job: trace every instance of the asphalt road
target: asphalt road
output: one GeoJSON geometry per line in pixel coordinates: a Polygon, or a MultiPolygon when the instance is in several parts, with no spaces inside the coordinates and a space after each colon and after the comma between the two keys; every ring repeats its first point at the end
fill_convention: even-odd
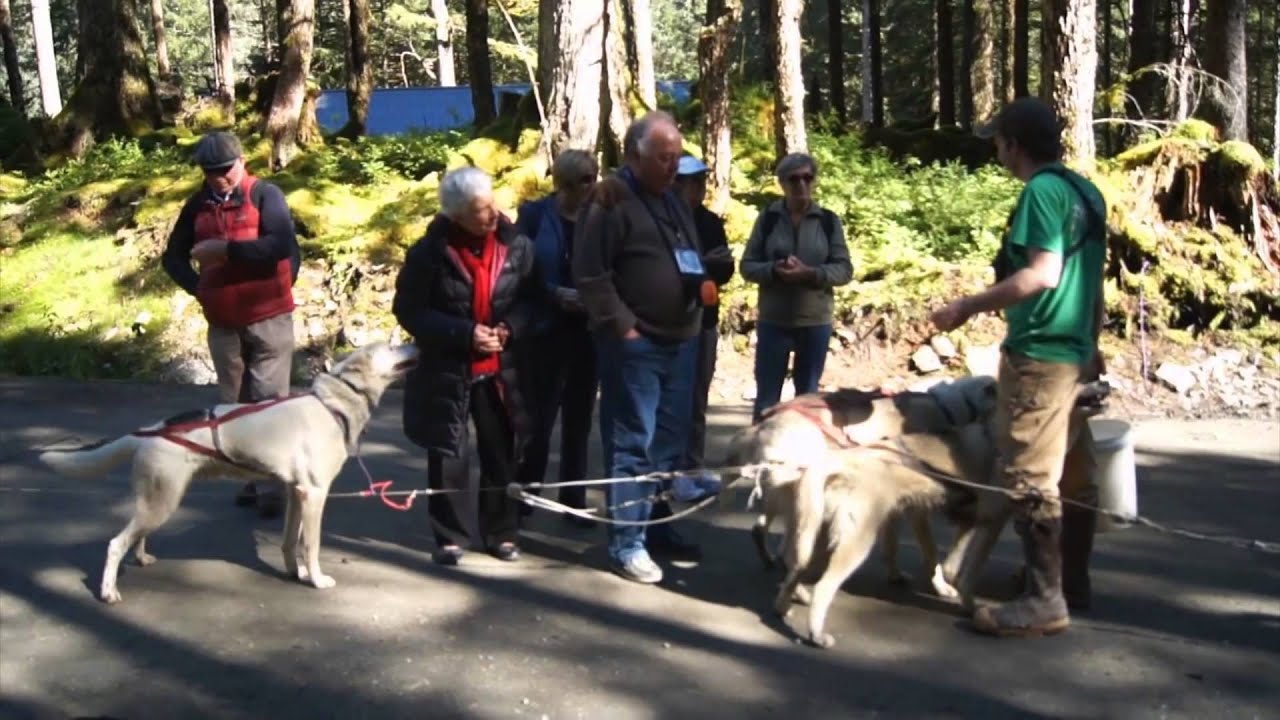
{"type": "MultiPolygon", "coordinates": [[[[604,571],[603,531],[572,529],[543,512],[530,517],[523,561],[511,565],[471,553],[457,569],[433,566],[424,506],[398,513],[369,500],[332,500],[327,508],[322,563],[339,585],[323,593],[284,578],[279,548],[281,521],[264,521],[230,503],[237,486],[214,482],[194,487],[179,512],[148,544],[161,561],[144,569],[126,562],[120,584],[125,602],[109,607],[94,599],[107,540],[123,526],[132,507],[123,471],[93,482],[62,479],[38,465],[32,447],[109,436],[214,400],[211,387],[0,378],[0,718],[756,718],[949,717],[1263,718],[1280,716],[1280,556],[1192,542],[1135,528],[1099,535],[1094,565],[1095,607],[1064,635],[1042,640],[993,640],[969,634],[956,607],[927,595],[922,582],[907,590],[888,587],[879,557],[873,557],[836,600],[829,623],[838,645],[826,652],[795,643],[793,628],[805,628],[801,611],[785,626],[768,613],[776,576],[761,571],[750,544],[744,490],[683,524],[687,535],[702,542],[706,557],[697,567],[670,568],[661,586],[635,586],[604,571]]],[[[1280,541],[1280,424],[1227,420],[1190,422],[1150,421],[1137,424],[1141,510],[1160,521],[1194,530],[1280,541]]],[[[371,470],[403,487],[421,486],[426,460],[400,434],[400,394],[392,391],[376,415],[364,448],[371,470]]],[[[1019,557],[1009,533],[988,568],[984,591],[1003,592],[1019,557]]],[[[748,417],[746,407],[714,409],[711,457],[748,417]]],[[[356,490],[364,482],[350,462],[335,487],[356,490]]],[[[918,555],[904,531],[904,567],[915,571],[918,555]]]]}

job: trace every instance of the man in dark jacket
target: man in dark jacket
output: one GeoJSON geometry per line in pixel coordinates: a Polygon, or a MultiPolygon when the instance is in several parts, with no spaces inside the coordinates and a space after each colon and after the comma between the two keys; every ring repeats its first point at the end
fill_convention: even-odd
{"type": "MultiPolygon", "coordinates": [[[[624,137],[625,166],[616,175],[623,189],[617,203],[589,205],[582,220],[581,237],[574,247],[573,275],[595,339],[601,377],[600,427],[607,471],[610,476],[633,476],[679,468],[687,445],[698,331],[702,325],[701,290],[706,277],[701,261],[702,253],[690,211],[670,190],[681,154],[682,138],[671,116],[655,111],[634,122],[624,137]]],[[[609,552],[615,571],[625,578],[644,583],[659,583],[663,573],[649,555],[643,526],[609,526],[609,552]]],[[[655,482],[633,482],[607,485],[606,497],[616,519],[637,522],[649,520],[655,482]]],[[[670,525],[658,525],[647,535],[652,542],[666,536],[665,545],[681,550],[686,546],[670,534],[670,525]]]]}
{"type": "Polygon", "coordinates": [[[441,183],[441,212],[428,227],[426,235],[409,250],[397,280],[393,308],[396,319],[422,349],[419,362],[406,378],[403,426],[408,439],[428,451],[428,486],[456,491],[431,497],[428,504],[438,547],[434,560],[445,565],[457,565],[465,546],[479,544],[501,560],[518,560],[519,505],[502,490],[516,478],[518,453],[534,430],[523,383],[537,379],[521,376],[516,343],[527,342],[544,291],[531,242],[495,209],[490,178],[478,168],[468,167],[449,172],[441,183]],[[478,484],[472,480],[467,456],[469,421],[474,422],[481,472],[478,484]]]}
{"type": "Polygon", "coordinates": [[[705,462],[706,416],[710,389],[717,358],[719,307],[718,299],[719,289],[731,279],[734,271],[734,259],[728,247],[724,221],[704,206],[708,167],[696,157],[687,154],[679,161],[675,191],[692,210],[694,223],[703,252],[703,263],[710,279],[714,282],[715,298],[705,298],[702,327],[698,340],[691,427],[685,459],[685,467],[691,469],[703,467],[705,462]]]}
{"type": "MultiPolygon", "coordinates": [[[[208,322],[208,343],[222,403],[251,403],[289,394],[294,342],[292,313],[294,306],[292,287],[298,272],[300,256],[290,213],[280,188],[254,177],[246,168],[239,139],[227,132],[212,132],[201,139],[195,148],[195,162],[203,169],[205,184],[184,204],[161,259],[166,273],[184,290],[197,298],[208,322]]],[[[261,515],[268,517],[279,514],[283,502],[278,487],[258,495],[255,483],[248,483],[237,497],[237,505],[257,504],[261,515]]]]}

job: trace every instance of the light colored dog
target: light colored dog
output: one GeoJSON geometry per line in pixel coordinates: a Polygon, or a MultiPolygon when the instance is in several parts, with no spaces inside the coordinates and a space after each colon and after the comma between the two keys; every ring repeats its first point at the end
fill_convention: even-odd
{"type": "MultiPolygon", "coordinates": [[[[997,453],[994,435],[995,383],[991,378],[976,378],[945,388],[880,398],[848,391],[826,394],[825,403],[831,412],[824,427],[800,412],[784,409],[735,437],[730,465],[777,461],[754,474],[765,499],[765,513],[757,520],[755,538],[764,555],[763,539],[774,516],[783,518],[788,573],[775,601],[775,609],[785,617],[794,597],[810,604],[809,639],[819,647],[830,647],[835,639],[824,631],[826,614],[838,588],[865,560],[878,535],[888,530],[886,541],[893,540],[891,521],[900,512],[913,516],[936,592],[949,598],[958,594],[966,607],[972,607],[973,586],[1012,508],[1006,495],[979,491],[944,481],[950,477],[981,485],[994,483],[997,453]],[[939,566],[926,515],[938,508],[962,531],[943,565],[939,566]],[[814,582],[812,597],[807,597],[800,582],[814,582]],[[858,441],[839,442],[831,427],[838,427],[840,436],[858,441]],[[826,447],[816,440],[825,436],[826,447]]],[[[1087,385],[1075,408],[1086,416],[1097,413],[1107,392],[1106,385],[1087,385]]]]}
{"type": "Polygon", "coordinates": [[[146,537],[166,522],[178,506],[193,478],[205,476],[237,476],[278,479],[288,487],[283,547],[285,569],[289,575],[320,589],[335,586],[334,579],[322,573],[319,566],[322,512],[332,483],[355,446],[386,388],[417,363],[418,349],[411,345],[393,347],[382,343],[361,347],[315,380],[309,393],[252,404],[221,404],[206,410],[189,412],[96,446],[72,450],[44,452],[40,459],[56,471],[70,476],[96,476],[132,459],[131,482],[136,498],[135,514],[127,526],[109,542],[99,597],[110,604],[121,601],[116,580],[121,559],[136,542],[135,557],[140,565],[150,565],[156,559],[145,550],[146,537]],[[306,562],[300,566],[297,553],[300,533],[306,562]]]}
{"type": "MultiPolygon", "coordinates": [[[[772,409],[759,424],[741,431],[731,442],[728,465],[771,464],[751,473],[765,504],[753,529],[753,539],[764,564],[771,567],[777,560],[767,547],[767,535],[775,518],[803,519],[802,527],[783,527],[783,554],[787,568],[805,568],[821,524],[826,478],[843,470],[837,450],[868,445],[908,433],[940,433],[990,413],[995,403],[995,379],[983,376],[936,384],[927,391],[887,395],[874,391],[845,390],[802,396],[772,409]]],[[[902,509],[909,518],[924,558],[933,589],[942,597],[955,597],[956,591],[943,575],[926,510],[907,507],[902,509]]],[[[897,563],[896,513],[890,516],[884,535],[889,578],[893,583],[906,581],[897,563]]]]}

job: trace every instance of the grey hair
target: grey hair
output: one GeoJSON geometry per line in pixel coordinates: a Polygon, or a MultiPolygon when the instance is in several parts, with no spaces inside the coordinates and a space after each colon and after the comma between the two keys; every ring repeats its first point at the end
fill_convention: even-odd
{"type": "Polygon", "coordinates": [[[651,111],[635,121],[628,128],[624,136],[624,144],[623,149],[625,157],[638,157],[647,153],[650,136],[654,128],[663,124],[667,124],[674,128],[678,128],[676,121],[672,115],[664,111],[651,111]]]}
{"type": "Polygon", "coordinates": [[[439,199],[442,213],[446,216],[455,219],[469,208],[473,199],[482,194],[491,194],[493,189],[491,177],[478,167],[468,166],[448,172],[441,182],[439,189],[439,199]]]}
{"type": "Polygon", "coordinates": [[[558,154],[551,167],[551,173],[554,185],[558,188],[577,184],[585,176],[595,177],[599,171],[598,165],[594,157],[586,151],[574,149],[568,149],[558,154]]]}
{"type": "Polygon", "coordinates": [[[817,176],[819,172],[818,163],[810,154],[796,152],[786,155],[779,161],[776,167],[775,175],[778,180],[783,181],[790,175],[797,170],[804,169],[811,169],[814,175],[817,176]]]}

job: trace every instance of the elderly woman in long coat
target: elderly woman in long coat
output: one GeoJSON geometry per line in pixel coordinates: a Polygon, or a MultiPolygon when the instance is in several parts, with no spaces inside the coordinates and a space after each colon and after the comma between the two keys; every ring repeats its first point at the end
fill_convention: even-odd
{"type": "Polygon", "coordinates": [[[466,547],[482,547],[501,560],[518,560],[519,507],[503,490],[515,479],[519,450],[533,431],[521,384],[517,347],[525,339],[542,304],[542,291],[532,243],[495,208],[491,180],[482,170],[468,166],[448,173],[440,184],[441,211],[428,226],[425,236],[410,249],[397,279],[393,311],[398,323],[413,336],[421,351],[419,365],[405,378],[404,431],[410,440],[428,451],[428,486],[459,491],[430,497],[428,506],[437,542],[436,562],[456,565],[466,547]],[[474,422],[481,473],[478,484],[469,478],[468,421],[474,422]]]}

